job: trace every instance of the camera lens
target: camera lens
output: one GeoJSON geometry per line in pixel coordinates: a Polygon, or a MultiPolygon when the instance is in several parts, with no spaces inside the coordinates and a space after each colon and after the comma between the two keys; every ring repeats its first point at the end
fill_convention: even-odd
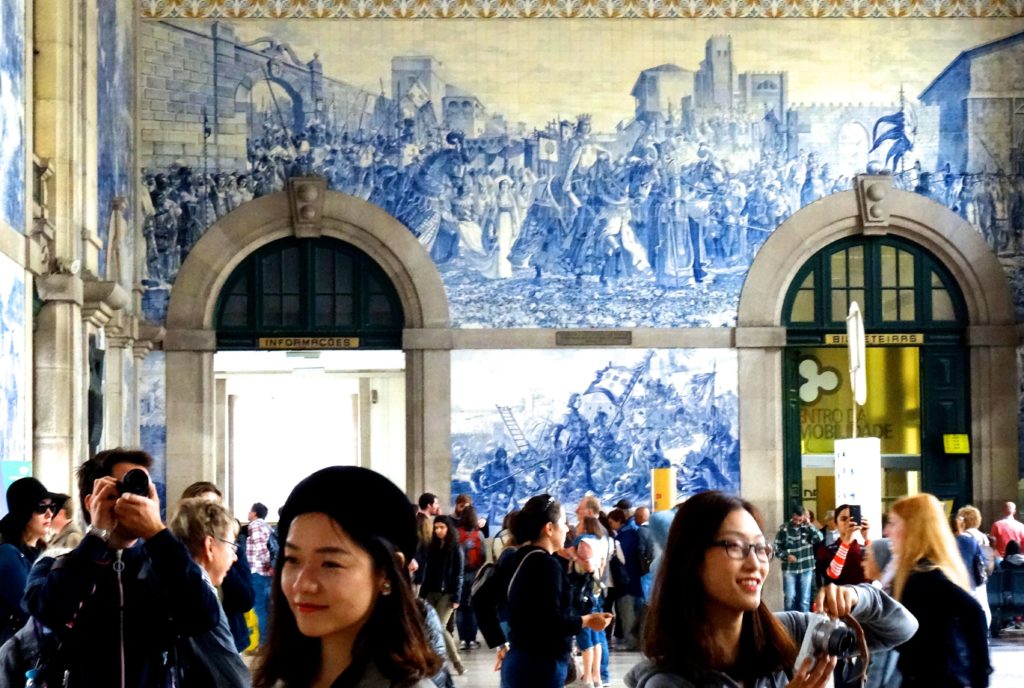
{"type": "Polygon", "coordinates": [[[125,474],[120,482],[121,492],[145,496],[149,496],[149,486],[150,482],[148,474],[143,469],[132,469],[125,474]]]}
{"type": "Polygon", "coordinates": [[[854,631],[844,624],[839,627],[835,628],[830,635],[828,641],[827,654],[842,658],[846,658],[852,655],[856,648],[857,644],[857,640],[854,631]]]}

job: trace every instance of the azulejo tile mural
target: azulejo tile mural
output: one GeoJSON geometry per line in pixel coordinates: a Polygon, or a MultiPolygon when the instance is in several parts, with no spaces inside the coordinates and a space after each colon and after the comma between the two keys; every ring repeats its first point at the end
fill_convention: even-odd
{"type": "MultiPolygon", "coordinates": [[[[366,199],[403,221],[434,260],[444,280],[454,327],[717,327],[735,324],[738,296],[754,255],[776,226],[805,204],[851,187],[853,175],[869,169],[890,169],[898,187],[928,196],[976,225],[1013,277],[1018,271],[1024,226],[1024,99],[1017,98],[1024,73],[1024,21],[1013,19],[680,20],[580,19],[533,21],[247,21],[144,21],[141,28],[141,158],[152,207],[145,220],[148,317],[160,321],[179,265],[208,226],[249,199],[279,190],[291,174],[322,174],[333,189],[366,199]]],[[[158,5],[198,17],[242,6],[236,3],[158,5]]],[[[263,2],[260,12],[287,5],[263,2]]]]}
{"type": "Polygon", "coordinates": [[[24,0],[5,0],[0,6],[0,219],[18,232],[24,232],[25,212],[25,100],[25,67],[24,63],[25,17],[24,0]]]}
{"type": "Polygon", "coordinates": [[[139,377],[139,412],[140,444],[143,449],[152,455],[155,461],[151,473],[158,487],[166,484],[166,401],[165,360],[164,353],[158,351],[149,354],[142,362],[139,377]]]}
{"type": "Polygon", "coordinates": [[[25,317],[26,299],[24,270],[16,263],[0,252],[0,461],[23,461],[32,459],[26,453],[25,439],[28,397],[28,382],[26,374],[26,361],[23,354],[26,347],[25,317]]]}
{"type": "Polygon", "coordinates": [[[568,504],[588,493],[599,495],[606,504],[625,497],[636,503],[650,502],[650,469],[675,466],[680,497],[709,489],[740,491],[736,353],[729,350],[670,350],[608,349],[543,351],[515,350],[485,351],[456,351],[452,353],[452,494],[470,493],[480,513],[494,523],[533,495],[547,491],[568,504]]]}
{"type": "Polygon", "coordinates": [[[135,132],[132,117],[135,97],[134,68],[134,22],[136,15],[133,0],[102,0],[98,3],[97,76],[98,160],[97,191],[98,225],[102,246],[100,254],[100,271],[104,277],[131,287],[133,263],[128,257],[134,255],[134,235],[125,228],[132,226],[135,194],[139,186],[132,159],[135,132]]]}
{"type": "Polygon", "coordinates": [[[616,0],[237,0],[140,0],[143,16],[177,18],[387,18],[405,19],[422,18],[660,18],[854,18],[877,17],[896,18],[917,17],[1000,17],[1024,15],[1024,2],[995,0],[616,0]]]}

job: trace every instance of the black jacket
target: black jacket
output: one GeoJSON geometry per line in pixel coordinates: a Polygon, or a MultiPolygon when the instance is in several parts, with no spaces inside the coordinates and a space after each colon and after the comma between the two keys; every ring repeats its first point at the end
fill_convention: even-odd
{"type": "Polygon", "coordinates": [[[464,554],[461,548],[457,544],[449,549],[435,547],[431,545],[426,554],[425,569],[419,594],[424,597],[427,593],[443,593],[451,595],[452,599],[457,602],[461,599],[464,582],[464,554]]]}
{"type": "Polygon", "coordinates": [[[899,647],[899,667],[905,686],[937,688],[970,686],[974,688],[988,687],[991,668],[988,641],[988,630],[984,612],[973,596],[951,581],[938,568],[927,571],[915,571],[909,576],[903,589],[901,602],[918,620],[919,628],[911,639],[899,647]]]}
{"type": "Polygon", "coordinates": [[[520,548],[502,564],[502,572],[508,576],[509,641],[512,647],[539,657],[564,658],[570,653],[573,638],[582,628],[582,617],[571,612],[570,605],[570,589],[565,569],[556,557],[534,546],[525,546],[520,548]]]}
{"type": "Polygon", "coordinates": [[[238,652],[244,651],[250,643],[249,631],[245,618],[245,614],[254,607],[255,596],[252,584],[251,573],[243,545],[240,555],[228,571],[221,585],[222,599],[223,608],[235,646],[238,652]]]}
{"type": "Polygon", "coordinates": [[[122,570],[118,573],[117,557],[100,538],[87,534],[78,547],[57,559],[42,557],[30,572],[25,598],[30,613],[50,629],[61,629],[66,651],[64,659],[72,688],[121,686],[121,661],[123,647],[125,685],[129,688],[164,688],[167,672],[164,656],[180,637],[192,637],[216,627],[221,610],[214,589],[204,580],[201,569],[193,561],[187,550],[166,528],[142,545],[121,551],[122,570]],[[123,593],[123,624],[119,602],[123,593]]]}

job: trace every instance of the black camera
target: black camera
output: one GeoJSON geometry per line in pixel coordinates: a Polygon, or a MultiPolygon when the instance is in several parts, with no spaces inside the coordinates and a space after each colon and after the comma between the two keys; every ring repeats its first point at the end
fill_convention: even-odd
{"type": "Polygon", "coordinates": [[[134,494],[146,497],[149,496],[150,479],[148,473],[142,469],[132,469],[125,474],[120,481],[117,482],[116,487],[120,495],[129,494],[134,494]]]}
{"type": "Polygon", "coordinates": [[[810,618],[795,666],[799,669],[805,658],[823,655],[835,656],[841,660],[849,658],[858,651],[858,639],[855,631],[845,623],[841,621],[822,614],[815,614],[810,618]]]}

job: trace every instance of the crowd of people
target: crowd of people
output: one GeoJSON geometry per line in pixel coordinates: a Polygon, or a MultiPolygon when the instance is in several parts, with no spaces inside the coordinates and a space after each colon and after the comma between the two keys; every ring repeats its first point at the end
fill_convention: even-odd
{"type": "Polygon", "coordinates": [[[624,677],[630,688],[713,686],[892,686],[897,675],[906,687],[987,686],[991,669],[987,618],[976,591],[991,568],[1020,567],[1024,530],[1010,502],[988,537],[980,532],[980,513],[969,505],[956,512],[952,530],[939,501],[927,493],[900,498],[886,514],[886,539],[867,541],[868,525],[855,505],[840,505],[824,529],[800,506],[769,543],[759,511],[746,500],[715,490],[701,492],[662,513],[622,501],[606,512],[594,494],[580,499],[570,526],[566,507],[550,494],[533,495],[492,535],[469,495],[459,495],[447,516],[435,494],[423,494],[415,505],[387,478],[361,467],[322,468],[298,484],[286,500],[275,528],[266,523],[266,506],[254,503],[245,529],[230,514],[216,485],[203,481],[187,488],[163,522],[158,494],[148,475],[153,460],[143,451],[119,449],[100,452],[76,472],[85,532],[75,528],[70,496],[51,493],[35,478],[18,479],[7,490],[8,514],[0,522],[0,609],[6,621],[0,656],[0,683],[5,686],[274,687],[450,688],[464,669],[462,655],[480,649],[479,638],[494,650],[504,688],[599,688],[610,685],[608,649],[639,650],[644,657],[624,677]],[[771,612],[761,595],[774,558],[782,559],[786,611],[771,612]],[[258,640],[253,642],[245,619],[256,609],[258,640]],[[269,588],[257,581],[268,566],[269,588]]]}

